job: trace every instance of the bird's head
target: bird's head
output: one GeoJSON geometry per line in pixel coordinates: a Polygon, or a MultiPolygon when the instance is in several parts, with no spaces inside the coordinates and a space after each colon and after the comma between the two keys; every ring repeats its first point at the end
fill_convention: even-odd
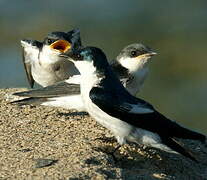
{"type": "Polygon", "coordinates": [[[70,52],[73,49],[81,47],[80,33],[79,29],[75,29],[66,33],[64,32],[57,32],[59,31],[49,33],[45,39],[43,41],[43,45],[41,49],[40,58],[41,60],[42,58],[42,63],[46,63],[47,64],[59,62],[60,61],[65,59],[58,56],[61,54],[70,52]]]}
{"type": "Polygon", "coordinates": [[[124,48],[117,57],[118,62],[124,67],[128,69],[129,71],[134,72],[132,71],[137,71],[138,69],[146,67],[148,63],[150,58],[155,55],[157,54],[150,48],[142,44],[138,43],[134,44],[132,44],[124,48]]]}
{"type": "Polygon", "coordinates": [[[71,52],[72,53],[67,53],[67,55],[59,55],[62,56],[67,57],[72,59],[72,60],[80,72],[81,74],[93,71],[103,71],[105,70],[107,66],[109,66],[107,59],[104,53],[101,49],[94,47],[87,47],[79,49],[78,49],[71,52]]]}
{"type": "Polygon", "coordinates": [[[59,31],[49,33],[45,39],[44,39],[43,43],[46,48],[47,49],[55,53],[62,54],[60,53],[65,53],[69,51],[73,48],[77,48],[81,46],[80,33],[79,29],[75,29],[66,33],[64,32],[57,32],[59,31]]]}

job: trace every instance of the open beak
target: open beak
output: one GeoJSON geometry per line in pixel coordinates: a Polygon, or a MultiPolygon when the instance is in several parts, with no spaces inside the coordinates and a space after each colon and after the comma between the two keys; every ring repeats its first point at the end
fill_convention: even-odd
{"type": "Polygon", "coordinates": [[[59,51],[63,53],[67,52],[71,47],[71,45],[68,41],[64,40],[58,40],[56,41],[50,45],[51,48],[55,50],[59,51]]]}

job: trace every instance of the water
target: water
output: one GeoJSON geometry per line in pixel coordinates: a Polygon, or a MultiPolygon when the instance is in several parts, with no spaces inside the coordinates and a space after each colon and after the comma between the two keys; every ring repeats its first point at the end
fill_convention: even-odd
{"type": "Polygon", "coordinates": [[[153,48],[158,53],[157,57],[153,58],[150,67],[151,71],[143,89],[139,96],[150,102],[159,110],[169,117],[189,127],[197,130],[206,133],[207,129],[207,116],[206,105],[207,79],[206,66],[207,68],[206,53],[207,25],[206,21],[207,11],[207,1],[198,0],[198,1],[189,0],[188,2],[177,0],[172,1],[168,0],[164,1],[159,0],[155,2],[151,0],[141,1],[134,0],[128,1],[123,0],[105,1],[97,1],[93,0],[83,1],[78,0],[74,1],[61,0],[61,1],[48,0],[42,1],[39,0],[30,2],[25,0],[9,3],[4,0],[0,0],[0,32],[1,36],[0,45],[0,88],[11,87],[28,87],[28,85],[22,63],[21,56],[20,39],[29,38],[40,40],[49,32],[58,30],[63,31],[68,31],[76,27],[80,28],[82,40],[85,45],[92,45],[102,48],[110,59],[115,57],[123,47],[131,43],[138,42],[142,42],[153,48]]]}

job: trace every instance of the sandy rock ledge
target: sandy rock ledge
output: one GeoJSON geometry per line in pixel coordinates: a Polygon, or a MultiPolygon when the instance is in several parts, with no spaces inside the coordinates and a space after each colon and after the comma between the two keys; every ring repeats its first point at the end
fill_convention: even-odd
{"type": "Polygon", "coordinates": [[[196,163],[180,155],[171,154],[154,149],[147,148],[132,144],[122,146],[115,154],[115,159],[110,153],[118,145],[110,132],[98,124],[92,119],[88,115],[66,110],[59,108],[55,108],[35,106],[25,106],[21,107],[8,103],[12,98],[11,93],[24,90],[26,89],[0,89],[0,180],[13,179],[44,179],[48,180],[57,179],[69,179],[73,180],[80,179],[126,179],[133,180],[138,179],[143,180],[164,179],[169,180],[173,179],[184,180],[199,180],[207,179],[207,148],[198,142],[188,140],[182,141],[186,148],[190,148],[200,163],[196,163]]]}

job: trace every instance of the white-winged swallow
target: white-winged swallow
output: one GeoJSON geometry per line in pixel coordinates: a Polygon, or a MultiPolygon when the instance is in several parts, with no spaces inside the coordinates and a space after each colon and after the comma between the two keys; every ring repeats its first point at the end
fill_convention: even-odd
{"type": "Polygon", "coordinates": [[[81,73],[81,96],[84,104],[87,111],[94,119],[113,133],[120,145],[124,144],[128,142],[132,142],[161,149],[162,150],[173,153],[179,153],[195,161],[196,160],[190,151],[186,150],[179,142],[176,138],[191,139],[201,141],[202,143],[206,143],[206,136],[197,132],[188,129],[169,119],[156,110],[151,104],[139,98],[132,96],[124,87],[111,68],[103,51],[98,48],[92,47],[86,47],[71,54],[69,58],[72,58],[75,65],[81,73]]]}

